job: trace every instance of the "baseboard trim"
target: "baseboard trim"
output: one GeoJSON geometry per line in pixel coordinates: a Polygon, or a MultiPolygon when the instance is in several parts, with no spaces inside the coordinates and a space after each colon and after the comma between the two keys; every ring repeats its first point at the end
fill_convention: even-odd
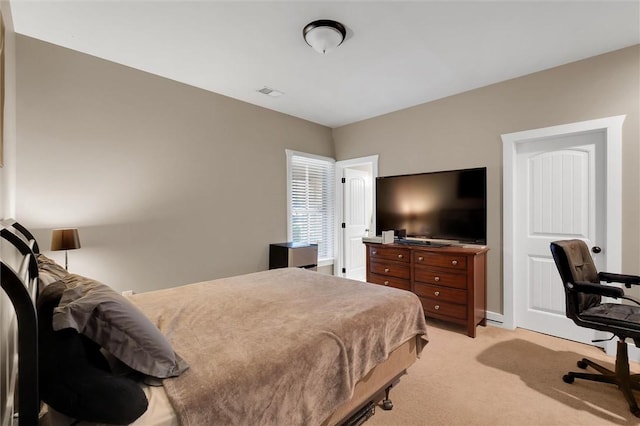
{"type": "Polygon", "coordinates": [[[486,315],[487,324],[490,325],[502,328],[506,328],[504,325],[504,318],[503,314],[496,313],[494,312],[488,311],[487,310],[486,315]]]}
{"type": "Polygon", "coordinates": [[[635,344],[627,342],[628,354],[629,361],[640,362],[640,348],[636,347],[635,344]]]}

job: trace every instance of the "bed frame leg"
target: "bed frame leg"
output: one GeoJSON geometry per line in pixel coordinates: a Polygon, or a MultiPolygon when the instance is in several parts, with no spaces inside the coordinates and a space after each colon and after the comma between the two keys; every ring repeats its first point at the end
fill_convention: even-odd
{"type": "Polygon", "coordinates": [[[382,409],[388,411],[393,409],[393,404],[391,400],[389,398],[389,394],[391,389],[393,385],[389,385],[385,390],[385,397],[382,402],[382,409]]]}

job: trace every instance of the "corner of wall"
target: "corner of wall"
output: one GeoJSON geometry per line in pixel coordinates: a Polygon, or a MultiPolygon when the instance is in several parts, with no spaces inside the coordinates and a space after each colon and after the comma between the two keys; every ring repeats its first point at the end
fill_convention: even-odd
{"type": "Polygon", "coordinates": [[[3,166],[0,170],[0,217],[15,217],[16,163],[17,138],[16,133],[16,79],[15,64],[16,60],[15,43],[15,35],[11,11],[10,2],[0,2],[0,9],[4,23],[4,42],[3,46],[4,60],[4,73],[2,77],[4,86],[4,114],[2,122],[2,134],[3,166]]]}

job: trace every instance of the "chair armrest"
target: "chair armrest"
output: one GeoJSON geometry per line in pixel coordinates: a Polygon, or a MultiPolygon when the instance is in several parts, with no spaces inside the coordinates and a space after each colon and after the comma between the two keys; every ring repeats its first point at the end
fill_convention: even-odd
{"type": "Polygon", "coordinates": [[[626,288],[631,288],[631,285],[640,285],[640,276],[623,274],[619,274],[606,272],[600,272],[598,275],[600,281],[621,283],[625,285],[626,288]]]}
{"type": "Polygon", "coordinates": [[[587,282],[575,282],[569,284],[574,286],[573,287],[572,291],[576,291],[584,293],[595,294],[608,297],[619,298],[624,296],[624,292],[621,288],[610,286],[602,285],[597,283],[587,282]]]}

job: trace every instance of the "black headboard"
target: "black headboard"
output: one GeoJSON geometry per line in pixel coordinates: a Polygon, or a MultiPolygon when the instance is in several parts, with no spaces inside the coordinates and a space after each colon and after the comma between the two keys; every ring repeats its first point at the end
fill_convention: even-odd
{"type": "Polygon", "coordinates": [[[3,248],[0,261],[0,275],[1,287],[8,297],[14,308],[17,321],[18,343],[17,347],[18,355],[17,394],[18,408],[14,407],[14,412],[18,414],[19,425],[37,425],[40,404],[38,392],[38,334],[37,313],[35,304],[38,290],[38,268],[35,254],[39,251],[38,246],[31,233],[18,223],[12,220],[0,221],[0,236],[2,240],[3,248]]]}
{"type": "Polygon", "coordinates": [[[31,250],[36,254],[40,253],[39,247],[33,235],[26,228],[16,221],[12,219],[4,221],[5,226],[13,228],[22,234],[22,235],[31,247],[31,250]]]}

